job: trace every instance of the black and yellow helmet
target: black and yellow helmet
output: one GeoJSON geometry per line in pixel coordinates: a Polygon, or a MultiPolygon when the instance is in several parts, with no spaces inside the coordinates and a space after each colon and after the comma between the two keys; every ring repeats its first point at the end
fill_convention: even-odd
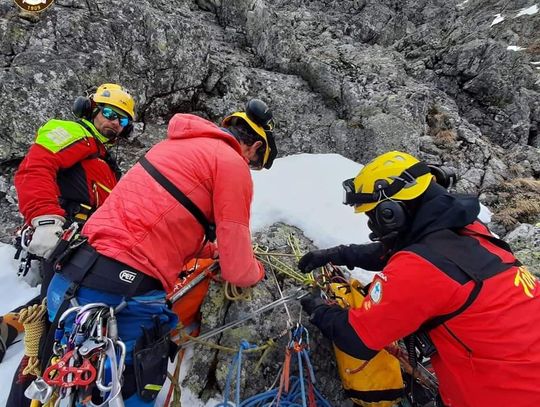
{"type": "Polygon", "coordinates": [[[355,212],[359,213],[371,211],[381,203],[388,200],[403,201],[413,200],[423,194],[427,189],[434,177],[428,165],[409,154],[398,151],[391,151],[378,156],[363,167],[356,177],[342,182],[345,192],[344,203],[355,207],[355,212]]]}
{"type": "Polygon", "coordinates": [[[274,124],[273,115],[266,103],[259,99],[252,99],[246,103],[245,111],[240,111],[233,113],[225,118],[222,123],[223,127],[229,127],[235,118],[238,118],[245,122],[253,131],[263,141],[265,150],[262,159],[262,167],[267,169],[271,168],[273,162],[277,155],[277,148],[273,132],[274,124]]]}

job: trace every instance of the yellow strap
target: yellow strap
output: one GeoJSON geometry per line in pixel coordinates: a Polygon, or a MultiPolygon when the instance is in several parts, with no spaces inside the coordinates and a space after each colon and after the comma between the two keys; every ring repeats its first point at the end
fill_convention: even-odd
{"type": "Polygon", "coordinates": [[[111,189],[107,187],[103,184],[97,181],[95,181],[95,184],[104,190],[108,193],[111,193],[112,190],[111,189]]]}
{"type": "Polygon", "coordinates": [[[144,389],[148,390],[159,391],[160,391],[163,386],[162,385],[152,384],[148,384],[144,386],[144,389]]]}

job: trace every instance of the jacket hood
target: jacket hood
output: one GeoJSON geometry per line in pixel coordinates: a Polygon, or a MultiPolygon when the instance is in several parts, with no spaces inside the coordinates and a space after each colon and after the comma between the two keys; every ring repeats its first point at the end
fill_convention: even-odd
{"type": "Polygon", "coordinates": [[[398,246],[403,247],[418,241],[427,235],[436,231],[447,229],[460,229],[474,222],[477,218],[480,211],[480,205],[477,197],[457,194],[451,194],[441,186],[433,182],[421,198],[420,202],[407,233],[399,239],[398,246]]]}
{"type": "Polygon", "coordinates": [[[209,121],[197,116],[189,114],[175,114],[168,123],[167,138],[172,139],[209,138],[220,139],[224,141],[237,151],[239,154],[243,154],[239,143],[233,135],[209,121]]]}

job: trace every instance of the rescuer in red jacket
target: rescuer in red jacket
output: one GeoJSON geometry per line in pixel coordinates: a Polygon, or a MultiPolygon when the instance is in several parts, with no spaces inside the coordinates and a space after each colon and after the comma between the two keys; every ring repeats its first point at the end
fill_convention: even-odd
{"type": "MultiPolygon", "coordinates": [[[[41,295],[25,305],[41,302],[46,295],[48,284],[54,273],[52,266],[46,259],[56,245],[65,226],[75,221],[81,224],[105,201],[120,178],[120,172],[115,159],[107,150],[120,139],[128,137],[133,128],[135,102],[132,96],[118,84],[105,83],[101,85],[88,97],[79,96],[72,105],[76,120],[50,120],[38,129],[35,140],[16,172],[14,182],[19,201],[19,209],[25,220],[25,229],[33,231],[30,241],[23,242],[28,252],[21,267],[26,268],[25,273],[34,274],[26,279],[36,284],[41,281],[41,295]]],[[[18,383],[16,373],[7,405],[22,407],[30,403],[22,394],[29,383],[18,383]]]]}
{"type": "MultiPolygon", "coordinates": [[[[271,153],[275,156],[276,148],[268,142],[270,132],[250,119],[245,112],[237,112],[225,119],[221,128],[202,118],[187,114],[177,114],[170,120],[166,140],[159,143],[146,154],[146,159],[150,162],[194,203],[208,220],[216,225],[216,234],[218,243],[221,273],[224,279],[240,287],[248,287],[259,281],[264,275],[263,266],[254,258],[249,227],[250,209],[253,191],[250,168],[269,167],[271,153]]],[[[100,254],[124,263],[145,274],[160,281],[167,292],[172,288],[178,275],[179,267],[198,255],[201,249],[205,232],[196,218],[168,192],[148,174],[141,164],[136,164],[124,177],[110,196],[107,202],[85,225],[82,233],[88,237],[88,241],[100,254]]]]}
{"type": "Polygon", "coordinates": [[[121,86],[114,84],[102,84],[89,98],[79,97],[74,103],[73,112],[79,118],[75,121],[51,120],[38,129],[35,141],[26,155],[14,177],[14,184],[19,198],[19,209],[28,225],[32,226],[33,234],[28,246],[29,253],[41,258],[46,258],[56,244],[66,221],[85,221],[89,214],[102,204],[118,181],[120,174],[114,158],[106,150],[120,138],[128,136],[131,131],[135,104],[133,99],[121,86]]]}
{"type": "Polygon", "coordinates": [[[509,246],[492,235],[486,226],[477,220],[480,205],[477,198],[450,194],[433,180],[432,170],[424,163],[405,153],[393,151],[378,157],[366,165],[355,178],[344,182],[345,203],[354,206],[356,212],[366,213],[375,244],[342,246],[308,253],[299,261],[299,267],[304,273],[329,262],[340,265],[357,266],[380,272],[375,276],[362,307],[348,310],[327,304],[315,294],[302,300],[303,307],[311,316],[311,321],[344,352],[361,359],[370,359],[382,348],[399,339],[413,335],[425,355],[430,357],[440,385],[440,395],[445,406],[456,407],[510,406],[531,407],[540,405],[540,388],[537,382],[540,375],[540,290],[538,280],[513,255],[509,246]]]}
{"type": "MultiPolygon", "coordinates": [[[[75,241],[69,256],[57,263],[57,272],[52,280],[47,293],[47,306],[50,319],[55,327],[73,299],[80,304],[105,304],[113,308],[125,303],[116,315],[119,337],[125,344],[126,368],[122,375],[122,394],[126,406],[150,406],[166,376],[167,363],[160,364],[169,354],[168,342],[163,342],[163,334],[176,326],[177,318],[166,304],[165,293],[172,290],[183,265],[193,258],[206,257],[218,251],[221,275],[224,280],[240,287],[250,287],[264,278],[264,269],[254,256],[249,225],[253,188],[250,169],[270,168],[277,152],[272,131],[272,114],[264,102],[254,99],[246,104],[246,111],[235,112],[225,119],[221,128],[206,120],[190,114],[175,114],[168,124],[167,139],[157,144],[123,176],[106,201],[83,226],[82,235],[87,240],[75,241]],[[207,243],[216,239],[219,246],[207,243]]],[[[54,344],[49,341],[43,346],[50,352],[54,344]]],[[[112,396],[103,392],[103,398],[112,396]]]]}

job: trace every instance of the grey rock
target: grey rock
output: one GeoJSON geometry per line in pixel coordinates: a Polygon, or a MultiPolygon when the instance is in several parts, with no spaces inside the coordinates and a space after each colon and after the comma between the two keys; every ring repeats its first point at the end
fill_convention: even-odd
{"type": "MultiPolygon", "coordinates": [[[[527,0],[478,2],[359,0],[241,0],[108,1],[56,0],[53,6],[41,14],[22,13],[12,1],[0,3],[0,163],[0,241],[9,242],[22,220],[17,211],[17,197],[12,185],[13,174],[41,125],[52,117],[69,119],[72,101],[102,82],[121,82],[137,99],[135,134],[117,149],[125,171],[151,146],[165,137],[167,121],[177,112],[198,114],[217,123],[252,97],[263,98],[273,109],[277,124],[275,133],[281,155],[334,152],[363,163],[389,149],[404,149],[429,162],[455,169],[459,177],[455,191],[475,194],[494,211],[493,229],[503,237],[520,223],[537,224],[540,214],[536,184],[540,176],[539,132],[540,114],[540,72],[534,62],[540,61],[540,14],[515,18],[519,10],[532,5],[527,0]],[[493,26],[495,13],[504,14],[505,20],[493,26]],[[521,46],[521,51],[510,51],[509,46],[521,46]]],[[[210,393],[222,387],[229,356],[216,351],[205,353],[207,366],[196,372],[191,387],[210,393]]],[[[318,367],[324,379],[321,384],[338,405],[343,405],[327,345],[315,337],[314,343],[325,357],[318,367]]],[[[216,319],[204,321],[209,328],[246,312],[241,306],[220,304],[213,312],[216,319]]],[[[276,364],[263,364],[264,377],[245,375],[246,392],[254,391],[257,378],[267,385],[276,376],[276,364]]],[[[285,317],[276,311],[275,315],[259,322],[258,328],[278,332],[285,317]]],[[[276,226],[257,239],[274,248],[280,246],[276,226]]],[[[262,303],[277,297],[269,281],[255,292],[262,303]]],[[[519,253],[538,247],[534,235],[526,235],[519,253]]],[[[229,345],[244,335],[257,342],[253,333],[238,330],[235,337],[222,339],[229,345]]],[[[272,351],[270,359],[277,359],[280,352],[272,351]]]]}
{"type": "MultiPolygon", "coordinates": [[[[287,307],[281,306],[258,316],[238,327],[225,331],[220,335],[208,340],[208,344],[215,344],[233,349],[238,349],[240,342],[245,340],[254,345],[264,345],[270,338],[276,343],[267,353],[259,352],[244,355],[241,381],[242,399],[246,398],[273,386],[283,363],[291,325],[296,324],[300,315],[310,334],[311,359],[317,380],[316,386],[332,405],[343,406],[348,403],[342,392],[336,368],[331,344],[321,336],[320,332],[308,322],[306,314],[301,315],[299,302],[289,302],[287,307]]],[[[201,310],[203,316],[201,332],[207,331],[243,317],[279,298],[281,289],[284,296],[296,292],[299,283],[288,278],[278,271],[274,272],[267,268],[267,278],[256,286],[249,301],[225,301],[221,284],[213,284],[201,310]]],[[[224,392],[226,379],[234,353],[215,349],[209,346],[197,344],[194,354],[192,369],[194,373],[187,376],[183,384],[196,394],[206,399],[224,392]]],[[[305,251],[312,245],[297,228],[281,224],[276,224],[254,236],[260,248],[271,252],[292,253],[288,242],[292,239],[300,250],[305,251]]],[[[295,257],[283,259],[291,268],[296,266],[295,257]]],[[[296,374],[294,355],[291,364],[291,374],[296,374]]]]}
{"type": "Polygon", "coordinates": [[[528,267],[530,271],[540,276],[540,223],[535,225],[527,224],[521,224],[505,236],[505,240],[512,246],[516,256],[522,263],[528,267]]]}

